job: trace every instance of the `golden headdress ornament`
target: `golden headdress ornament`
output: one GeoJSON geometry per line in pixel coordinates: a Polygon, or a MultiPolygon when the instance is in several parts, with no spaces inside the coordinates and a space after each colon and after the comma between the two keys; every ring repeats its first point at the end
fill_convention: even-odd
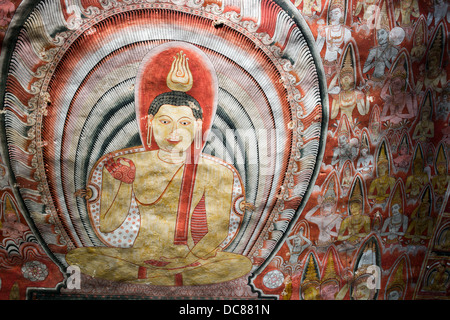
{"type": "Polygon", "coordinates": [[[439,147],[438,153],[437,154],[436,163],[437,165],[440,164],[447,166],[447,161],[443,145],[441,144],[439,147]]]}
{"type": "Polygon", "coordinates": [[[415,45],[423,44],[424,40],[425,29],[425,25],[424,20],[420,20],[418,23],[415,33],[414,42],[415,45]],[[417,43],[417,39],[419,35],[420,37],[420,41],[421,42],[417,43]]]}
{"type": "Polygon", "coordinates": [[[303,290],[308,287],[311,286],[318,286],[320,283],[316,268],[312,254],[310,256],[309,254],[308,264],[306,267],[306,273],[302,282],[301,286],[303,290]]]}
{"type": "Polygon", "coordinates": [[[422,113],[426,111],[430,113],[431,113],[432,109],[431,97],[431,93],[429,91],[426,95],[422,108],[422,113]]]}
{"type": "Polygon", "coordinates": [[[338,136],[340,136],[344,135],[348,137],[350,133],[349,125],[348,120],[349,119],[345,116],[347,115],[343,115],[340,120],[338,132],[338,136]]]}
{"type": "Polygon", "coordinates": [[[397,187],[394,194],[391,202],[391,206],[397,204],[401,207],[402,207],[403,203],[401,195],[401,188],[399,187],[397,187]]]}
{"type": "Polygon", "coordinates": [[[330,5],[329,10],[331,11],[335,9],[340,9],[343,13],[345,9],[345,1],[343,0],[332,0],[330,5]]]}
{"type": "Polygon", "coordinates": [[[352,48],[350,45],[346,51],[346,52],[342,62],[340,73],[340,77],[341,79],[345,76],[350,76],[353,80],[354,78],[354,70],[352,58],[352,48]]]}
{"type": "Polygon", "coordinates": [[[326,267],[322,281],[322,285],[329,282],[334,282],[339,283],[339,278],[336,271],[335,266],[334,260],[332,252],[330,252],[329,255],[327,262],[326,267]]]}
{"type": "Polygon", "coordinates": [[[443,43],[443,28],[442,27],[438,28],[437,33],[432,44],[430,49],[428,53],[428,60],[434,59],[438,59],[438,61],[441,59],[443,43]]]}
{"type": "Polygon", "coordinates": [[[328,185],[328,187],[325,193],[324,198],[324,202],[335,202],[336,200],[336,194],[334,188],[334,179],[331,179],[328,185]]]}
{"type": "Polygon", "coordinates": [[[167,77],[167,85],[170,89],[174,91],[178,91],[187,92],[192,88],[193,84],[193,79],[192,74],[189,68],[188,58],[186,56],[181,50],[180,52],[176,54],[172,63],[171,69],[167,77]]]}
{"type": "Polygon", "coordinates": [[[368,138],[366,134],[364,132],[361,139],[361,144],[360,148],[361,150],[366,149],[370,149],[368,138]]]}
{"type": "Polygon", "coordinates": [[[361,186],[358,178],[355,182],[350,199],[349,198],[349,203],[354,202],[358,202],[362,203],[363,201],[363,197],[361,187],[361,186]]]}
{"type": "Polygon", "coordinates": [[[424,162],[421,150],[419,146],[416,150],[414,160],[414,166],[420,166],[420,168],[423,168],[424,164],[424,162]]]}
{"type": "Polygon", "coordinates": [[[382,29],[383,29],[389,32],[391,28],[390,29],[389,15],[388,17],[387,6],[386,1],[384,1],[378,16],[377,25],[376,23],[377,30],[382,29]]]}
{"type": "Polygon", "coordinates": [[[16,215],[16,212],[14,208],[11,200],[9,196],[6,196],[5,199],[4,215],[5,217],[11,215],[16,215]]]}
{"type": "Polygon", "coordinates": [[[393,71],[392,72],[392,78],[398,78],[407,79],[407,71],[405,67],[405,59],[402,55],[402,57],[397,63],[393,71]]]}
{"type": "Polygon", "coordinates": [[[387,289],[387,293],[394,291],[396,291],[403,292],[405,287],[404,274],[403,270],[404,268],[404,260],[402,260],[399,264],[392,280],[387,289]]]}
{"type": "Polygon", "coordinates": [[[380,148],[380,152],[378,153],[377,166],[383,165],[384,164],[389,166],[389,162],[386,153],[386,145],[387,144],[383,143],[380,148]]]}
{"type": "Polygon", "coordinates": [[[428,187],[424,192],[421,203],[424,204],[430,204],[430,190],[428,187]]]}

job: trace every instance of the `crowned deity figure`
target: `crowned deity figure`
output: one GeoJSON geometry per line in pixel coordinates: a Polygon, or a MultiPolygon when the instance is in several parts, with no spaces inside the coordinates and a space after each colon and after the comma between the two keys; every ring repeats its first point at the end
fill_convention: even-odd
{"type": "Polygon", "coordinates": [[[382,273],[376,270],[381,270],[376,263],[376,257],[377,253],[375,241],[370,241],[365,247],[360,259],[354,272],[354,276],[351,282],[351,288],[350,292],[352,300],[375,300],[377,296],[378,289],[377,282],[380,281],[381,274],[382,273]]]}
{"type": "Polygon", "coordinates": [[[419,122],[416,125],[412,137],[413,140],[421,142],[426,142],[430,139],[434,138],[434,122],[432,119],[432,104],[431,100],[432,98],[430,93],[425,96],[424,104],[421,109],[420,118],[419,122]]]}
{"type": "Polygon", "coordinates": [[[413,62],[417,61],[421,61],[422,59],[425,55],[427,47],[427,31],[425,22],[421,18],[417,23],[413,37],[413,46],[410,52],[411,58],[413,62]]]}
{"type": "Polygon", "coordinates": [[[13,16],[15,11],[15,7],[13,2],[9,0],[0,0],[0,30],[4,32],[6,31],[6,29],[10,22],[13,16]]]}
{"type": "Polygon", "coordinates": [[[402,57],[398,62],[394,69],[386,80],[386,81],[381,91],[380,96],[384,101],[384,105],[381,114],[381,121],[388,122],[394,127],[399,126],[405,121],[414,118],[417,112],[417,99],[413,92],[408,92],[409,85],[408,78],[408,74],[405,68],[406,61],[402,57]]]}
{"type": "Polygon", "coordinates": [[[0,229],[2,232],[2,236],[6,238],[18,239],[22,237],[29,228],[27,225],[20,222],[18,215],[12,204],[10,197],[6,195],[5,199],[4,210],[4,220],[3,224],[0,220],[0,229]]]}
{"type": "Polygon", "coordinates": [[[378,15],[376,23],[376,37],[377,45],[370,50],[367,59],[364,64],[363,69],[363,73],[367,73],[373,69],[373,72],[371,76],[371,80],[375,86],[384,83],[386,69],[390,69],[393,62],[399,51],[396,47],[397,42],[393,41],[390,37],[391,29],[385,0],[382,6],[378,15]]]}
{"type": "Polygon", "coordinates": [[[392,279],[389,283],[386,288],[386,293],[385,293],[387,300],[402,300],[406,289],[406,284],[404,273],[405,261],[403,258],[398,264],[392,275],[392,279]]]}
{"type": "Polygon", "coordinates": [[[370,147],[368,137],[364,132],[361,138],[360,152],[360,155],[357,162],[356,168],[357,172],[359,172],[365,177],[372,177],[374,165],[375,161],[373,156],[370,152],[370,147]]]}
{"type": "Polygon", "coordinates": [[[443,145],[440,145],[438,151],[436,158],[435,165],[436,175],[433,176],[431,180],[433,189],[435,194],[437,198],[444,197],[447,191],[450,180],[450,176],[448,173],[448,165],[444,147],[443,145]]]}
{"type": "Polygon", "coordinates": [[[418,18],[420,14],[418,0],[401,0],[397,5],[394,11],[395,19],[402,28],[410,31],[413,25],[413,20],[412,22],[411,17],[418,18]]]}
{"type": "Polygon", "coordinates": [[[340,55],[343,51],[343,47],[352,37],[350,29],[346,26],[344,24],[346,8],[346,0],[332,0],[328,9],[328,24],[325,26],[319,26],[318,31],[318,35],[316,41],[316,45],[320,53],[321,50],[326,42],[326,50],[324,58],[324,66],[327,76],[331,76],[336,70],[340,55]]]}
{"type": "Polygon", "coordinates": [[[336,296],[336,300],[344,300],[349,292],[349,298],[353,300],[371,300],[375,299],[378,291],[376,280],[377,282],[380,275],[378,271],[380,269],[376,263],[376,247],[375,242],[371,241],[366,244],[356,265],[352,275],[344,285],[336,296]]]}
{"type": "Polygon", "coordinates": [[[320,300],[320,281],[316,265],[312,254],[310,254],[308,258],[308,262],[305,269],[302,277],[301,290],[301,295],[304,300],[320,300]]]}
{"type": "Polygon", "coordinates": [[[340,214],[336,212],[337,206],[337,195],[335,189],[335,182],[332,178],[328,184],[328,186],[324,195],[319,197],[319,204],[313,208],[305,215],[305,219],[310,222],[316,224],[319,229],[319,236],[315,244],[319,247],[328,247],[337,236],[337,232],[339,231],[342,218],[340,214]]]}
{"type": "Polygon", "coordinates": [[[352,162],[356,159],[359,151],[359,142],[357,138],[351,137],[351,133],[350,126],[349,122],[345,114],[339,119],[339,125],[337,133],[337,138],[338,146],[334,148],[331,163],[333,166],[337,164],[339,169],[342,168],[343,164],[348,160],[352,162]]]}
{"type": "Polygon", "coordinates": [[[299,257],[303,252],[304,250],[310,246],[311,246],[312,242],[304,235],[304,230],[302,227],[297,233],[287,238],[286,243],[288,247],[290,252],[289,259],[289,263],[293,265],[297,263],[299,257]]]}
{"type": "Polygon", "coordinates": [[[353,12],[353,16],[358,18],[358,23],[355,23],[357,32],[364,30],[366,36],[370,34],[371,31],[375,28],[376,24],[376,19],[379,13],[379,8],[377,4],[378,0],[358,0],[355,8],[353,12]],[[360,13],[363,12],[362,18],[359,18],[360,13]]]}
{"type": "Polygon", "coordinates": [[[322,9],[322,1],[320,0],[295,0],[294,6],[297,7],[301,5],[303,2],[302,10],[301,8],[302,15],[303,15],[309,18],[316,14],[316,13],[320,13],[322,9]]]}
{"type": "Polygon", "coordinates": [[[420,148],[417,148],[413,162],[412,175],[408,176],[406,180],[405,187],[406,196],[410,199],[415,201],[419,196],[421,192],[425,186],[430,180],[428,174],[424,170],[424,162],[421,150],[420,148]]]}
{"type": "Polygon", "coordinates": [[[211,284],[228,281],[247,275],[252,268],[252,261],[245,256],[225,251],[223,245],[229,235],[235,188],[240,179],[235,169],[223,161],[201,153],[205,142],[206,133],[211,127],[217,103],[217,79],[211,63],[203,52],[196,47],[183,42],[169,42],[153,48],[142,61],[136,80],[135,91],[135,101],[143,147],[130,150],[119,150],[100,159],[92,175],[102,181],[98,196],[99,209],[90,212],[95,231],[105,239],[112,233],[119,230],[131,221],[129,211],[138,212],[136,236],[131,246],[79,247],[68,252],[66,258],[67,264],[79,266],[81,272],[90,276],[115,281],[139,283],[151,285],[180,286],[211,284]]]}
{"type": "Polygon", "coordinates": [[[427,18],[427,25],[430,26],[434,23],[434,26],[436,26],[442,21],[446,21],[450,24],[450,13],[448,0],[433,0],[433,9],[429,10],[429,12],[427,18]]]}
{"type": "Polygon", "coordinates": [[[332,252],[330,251],[323,276],[322,277],[320,287],[320,292],[321,300],[335,300],[340,290],[340,279],[337,273],[333,256],[332,252]]]}
{"type": "Polygon", "coordinates": [[[393,160],[393,162],[395,166],[398,170],[407,171],[408,171],[409,166],[411,161],[412,155],[410,154],[410,150],[408,142],[407,134],[405,134],[402,139],[398,146],[397,151],[397,155],[393,160]]]}
{"type": "Polygon", "coordinates": [[[390,169],[389,160],[387,157],[387,153],[386,148],[384,142],[380,148],[380,149],[377,161],[377,176],[371,183],[369,188],[369,192],[368,199],[374,200],[375,204],[384,204],[389,197],[392,190],[395,184],[395,178],[390,175],[390,169]]]}
{"type": "Polygon", "coordinates": [[[425,90],[430,89],[435,93],[441,93],[446,85],[447,81],[447,73],[446,68],[443,63],[445,43],[445,38],[444,29],[443,25],[439,25],[435,33],[431,44],[426,57],[425,69],[424,78],[417,81],[416,88],[416,92],[420,92],[425,90]]]}
{"type": "Polygon", "coordinates": [[[374,100],[366,93],[356,88],[356,72],[354,54],[354,50],[352,45],[348,45],[347,49],[343,57],[341,67],[337,75],[333,79],[330,84],[328,93],[333,97],[331,112],[331,119],[335,119],[339,113],[346,115],[350,123],[353,123],[353,114],[355,107],[360,115],[365,115],[369,112],[370,102],[374,100]]]}
{"type": "Polygon", "coordinates": [[[394,243],[398,243],[401,237],[403,237],[407,229],[408,223],[408,217],[403,214],[403,201],[401,195],[401,191],[400,187],[397,187],[390,205],[389,217],[385,220],[383,226],[381,230],[381,236],[386,238],[386,243],[390,244],[394,243]]]}
{"type": "Polygon", "coordinates": [[[430,239],[432,235],[434,225],[434,221],[431,215],[431,207],[432,207],[430,191],[426,189],[420,203],[413,211],[411,215],[411,222],[405,234],[405,238],[411,239],[412,243],[416,244],[426,240],[430,239]]]}
{"type": "Polygon", "coordinates": [[[348,202],[349,210],[349,215],[345,218],[341,224],[338,234],[337,241],[346,241],[352,245],[358,243],[360,240],[368,235],[370,231],[371,225],[370,217],[363,212],[364,210],[363,196],[359,179],[356,179],[351,195],[348,202]]]}

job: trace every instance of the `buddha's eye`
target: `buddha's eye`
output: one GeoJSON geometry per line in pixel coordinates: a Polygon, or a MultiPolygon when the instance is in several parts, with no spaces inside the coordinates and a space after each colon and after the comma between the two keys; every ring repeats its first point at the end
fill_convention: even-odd
{"type": "Polygon", "coordinates": [[[160,119],[160,123],[165,124],[170,124],[170,120],[166,119],[160,119]]]}
{"type": "Polygon", "coordinates": [[[181,120],[179,123],[184,126],[187,126],[191,124],[191,122],[187,120],[181,120]]]}

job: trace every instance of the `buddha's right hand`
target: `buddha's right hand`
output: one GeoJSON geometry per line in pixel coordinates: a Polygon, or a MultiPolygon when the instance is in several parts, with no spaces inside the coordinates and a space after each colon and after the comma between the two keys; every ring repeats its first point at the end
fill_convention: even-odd
{"type": "Polygon", "coordinates": [[[122,157],[115,160],[110,156],[106,159],[105,167],[112,176],[116,179],[127,184],[132,184],[135,178],[136,169],[134,163],[130,159],[122,158],[122,157]]]}

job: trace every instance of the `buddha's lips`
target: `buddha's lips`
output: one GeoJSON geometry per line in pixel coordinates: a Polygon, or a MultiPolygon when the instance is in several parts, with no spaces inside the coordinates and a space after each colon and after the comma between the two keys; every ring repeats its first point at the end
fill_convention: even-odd
{"type": "Polygon", "coordinates": [[[180,138],[169,138],[165,140],[171,144],[177,144],[182,141],[182,140],[181,136],[180,138]]]}

